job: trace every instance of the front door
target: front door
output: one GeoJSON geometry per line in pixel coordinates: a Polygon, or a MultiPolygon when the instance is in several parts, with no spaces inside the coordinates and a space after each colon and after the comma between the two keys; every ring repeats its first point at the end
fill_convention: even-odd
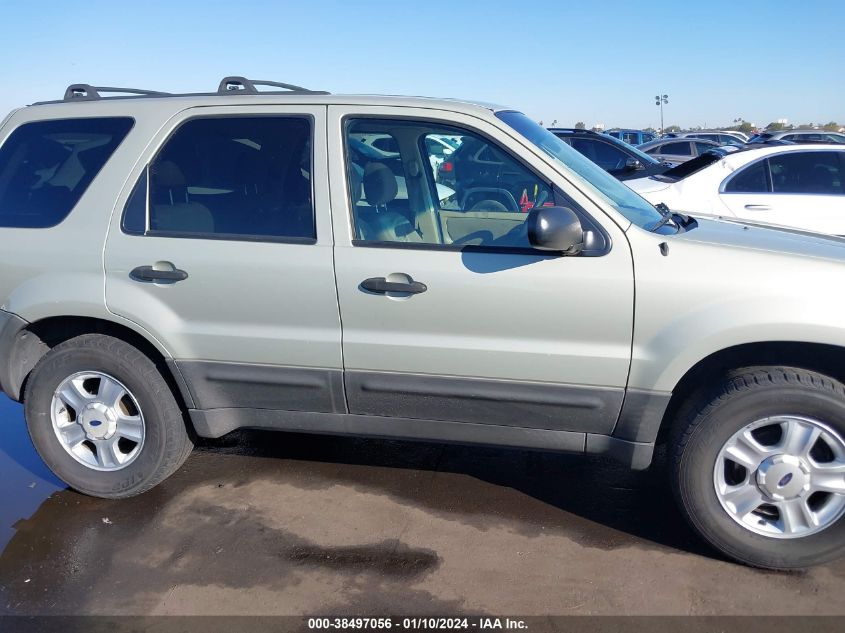
{"type": "Polygon", "coordinates": [[[589,213],[602,213],[558,175],[497,126],[474,117],[450,114],[439,121],[435,109],[330,106],[329,113],[332,206],[336,240],[335,257],[342,324],[346,391],[350,413],[610,434],[619,410],[630,362],[634,286],[631,255],[623,232],[606,218],[593,224],[594,251],[569,258],[530,249],[524,220],[533,204],[570,204],[589,222],[589,213]],[[447,138],[457,147],[438,165],[426,151],[431,138],[447,138]],[[391,151],[375,150],[367,139],[387,137],[391,151]]]}

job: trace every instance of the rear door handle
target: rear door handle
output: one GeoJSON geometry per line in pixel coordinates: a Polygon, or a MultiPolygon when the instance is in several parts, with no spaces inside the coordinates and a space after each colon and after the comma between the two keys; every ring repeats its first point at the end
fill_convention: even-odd
{"type": "Polygon", "coordinates": [[[391,282],[383,277],[368,278],[361,283],[361,287],[368,291],[376,293],[399,292],[414,294],[424,293],[428,287],[423,283],[416,281],[412,281],[408,283],[400,282],[391,282]]]}
{"type": "Polygon", "coordinates": [[[753,204],[749,204],[744,206],[745,209],[758,211],[771,210],[771,207],[768,205],[753,204]]]}
{"type": "Polygon", "coordinates": [[[130,274],[131,278],[142,281],[152,281],[150,282],[165,281],[178,282],[188,278],[188,272],[179,269],[165,270],[157,270],[150,266],[139,266],[132,270],[130,274]]]}

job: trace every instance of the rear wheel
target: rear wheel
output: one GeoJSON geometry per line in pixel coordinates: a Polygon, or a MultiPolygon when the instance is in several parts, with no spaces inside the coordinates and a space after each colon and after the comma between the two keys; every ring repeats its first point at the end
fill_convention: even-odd
{"type": "Polygon", "coordinates": [[[674,486],[681,508],[695,529],[718,550],[742,562],[766,568],[791,569],[807,567],[836,559],[845,552],[845,385],[815,372],[785,367],[743,369],[728,377],[714,392],[689,405],[674,440],[673,460],[674,486]]]}
{"type": "Polygon", "coordinates": [[[31,438],[40,455],[55,474],[72,487],[86,494],[109,498],[118,498],[132,496],[150,489],[175,471],[186,459],[192,448],[181,411],[170,388],[153,362],[131,345],[109,336],[87,334],[68,340],[48,352],[35,368],[28,379],[25,395],[25,413],[31,438]]]}

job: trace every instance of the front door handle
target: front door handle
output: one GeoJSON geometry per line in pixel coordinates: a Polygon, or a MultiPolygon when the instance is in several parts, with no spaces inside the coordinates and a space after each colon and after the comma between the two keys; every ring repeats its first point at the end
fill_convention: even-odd
{"type": "Polygon", "coordinates": [[[751,204],[747,204],[744,208],[748,210],[763,211],[772,209],[769,205],[751,204]]]}
{"type": "Polygon", "coordinates": [[[131,278],[142,281],[158,282],[163,281],[176,282],[184,280],[188,278],[188,272],[179,269],[163,270],[159,270],[155,269],[151,266],[139,266],[132,270],[130,274],[131,278]]]}
{"type": "Polygon", "coordinates": [[[413,281],[407,283],[403,282],[391,282],[383,277],[368,278],[361,283],[361,287],[371,292],[377,293],[398,292],[414,294],[418,294],[426,291],[427,287],[423,282],[413,281]]]}

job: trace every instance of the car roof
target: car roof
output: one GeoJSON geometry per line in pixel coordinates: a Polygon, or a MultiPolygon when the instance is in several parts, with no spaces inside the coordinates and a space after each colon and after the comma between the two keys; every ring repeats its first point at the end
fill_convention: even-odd
{"type": "Polygon", "coordinates": [[[782,130],[771,132],[765,132],[760,134],[782,135],[786,135],[790,134],[794,135],[827,134],[832,134],[841,135],[841,132],[818,129],[798,129],[794,130],[782,130]]]}
{"type": "Polygon", "coordinates": [[[801,151],[832,151],[845,152],[845,147],[834,144],[827,145],[813,144],[796,144],[786,145],[775,145],[753,144],[744,146],[730,153],[726,153],[722,160],[727,160],[729,165],[733,163],[743,164],[757,158],[771,155],[796,152],[801,151]]]}
{"type": "MultiPolygon", "coordinates": [[[[467,110],[474,111],[482,110],[495,112],[513,110],[508,107],[459,99],[423,97],[418,96],[317,94],[298,93],[289,95],[271,94],[219,96],[215,95],[182,95],[165,98],[143,96],[120,99],[120,105],[128,112],[137,107],[153,105],[160,108],[177,110],[193,106],[265,104],[362,105],[379,105],[467,110]]],[[[58,105],[69,112],[78,109],[82,110],[115,103],[118,99],[105,98],[100,100],[69,103],[61,101],[39,102],[28,107],[34,109],[58,105]]]]}
{"type": "Polygon", "coordinates": [[[547,129],[553,133],[567,133],[576,134],[593,135],[597,136],[601,134],[594,131],[580,128],[570,128],[555,127],[547,129]]]}
{"type": "Polygon", "coordinates": [[[678,137],[685,137],[694,136],[700,134],[711,134],[732,135],[736,136],[740,135],[736,132],[719,130],[697,130],[699,131],[694,131],[675,133],[678,137]]]}
{"type": "MultiPolygon", "coordinates": [[[[674,137],[661,138],[638,145],[638,148],[648,148],[670,143],[675,142],[684,142],[689,137],[679,137],[674,137]]],[[[718,148],[719,144],[713,141],[706,139],[694,139],[698,142],[712,145],[718,148]]]]}
{"type": "Polygon", "coordinates": [[[178,111],[190,107],[220,105],[256,105],[293,104],[326,105],[380,105],[444,109],[463,112],[477,113],[481,111],[494,112],[514,110],[505,106],[472,100],[448,98],[436,98],[421,96],[333,94],[322,91],[316,91],[278,82],[248,79],[238,76],[223,78],[215,92],[175,94],[129,88],[98,87],[85,84],[73,84],[66,89],[63,98],[59,100],[36,102],[26,109],[36,111],[47,108],[59,108],[59,112],[67,113],[100,109],[114,112],[122,110],[129,114],[138,109],[154,109],[178,111]],[[272,90],[258,90],[258,86],[269,86],[272,90]]]}

